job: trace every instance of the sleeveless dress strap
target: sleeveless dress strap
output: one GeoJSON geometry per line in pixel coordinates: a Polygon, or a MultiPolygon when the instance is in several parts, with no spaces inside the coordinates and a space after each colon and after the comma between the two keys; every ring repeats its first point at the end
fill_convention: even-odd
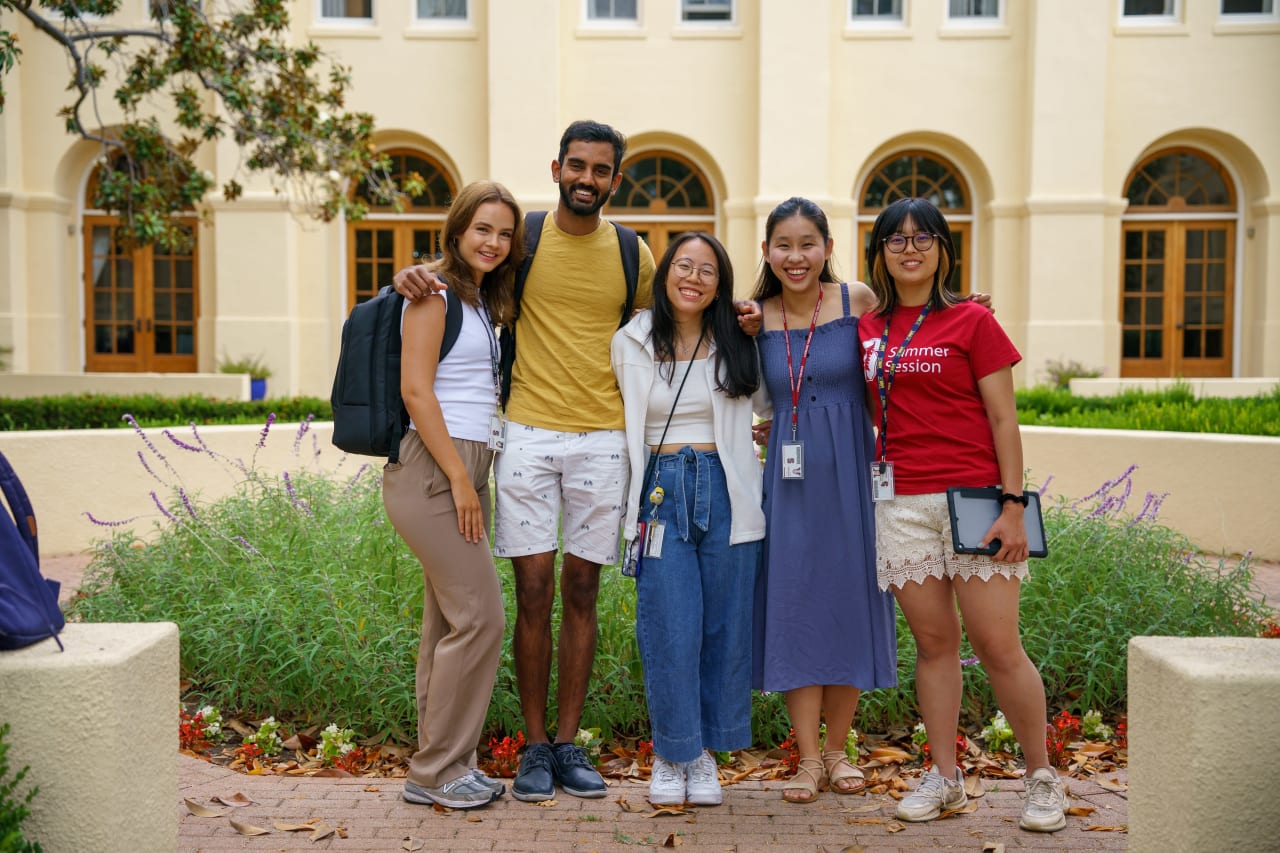
{"type": "Polygon", "coordinates": [[[842,282],[840,284],[842,296],[843,316],[847,317],[850,316],[850,299],[848,291],[848,287],[846,282],[842,282]]]}
{"type": "Polygon", "coordinates": [[[761,326],[759,334],[763,333],[765,330],[765,322],[764,317],[763,306],[761,301],[755,301],[755,305],[761,312],[761,326]]]}

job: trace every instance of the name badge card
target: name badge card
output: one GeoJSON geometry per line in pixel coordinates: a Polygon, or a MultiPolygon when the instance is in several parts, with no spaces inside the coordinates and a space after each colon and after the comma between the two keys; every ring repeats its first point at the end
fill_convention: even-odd
{"type": "Polygon", "coordinates": [[[798,441],[782,442],[780,446],[781,460],[781,475],[783,479],[804,479],[803,452],[803,441],[798,441]]]}
{"type": "Polygon", "coordinates": [[[495,412],[490,416],[489,423],[489,430],[487,448],[496,452],[502,452],[505,448],[506,422],[500,413],[495,412]]]}
{"type": "Polygon", "coordinates": [[[893,462],[871,462],[871,481],[872,497],[874,502],[893,500],[895,496],[893,462]]]}

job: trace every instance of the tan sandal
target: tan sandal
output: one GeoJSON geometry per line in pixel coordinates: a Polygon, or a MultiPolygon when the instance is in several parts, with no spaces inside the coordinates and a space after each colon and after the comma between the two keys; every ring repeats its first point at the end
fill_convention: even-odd
{"type": "Polygon", "coordinates": [[[830,790],[838,794],[851,794],[859,792],[864,788],[866,783],[864,773],[850,761],[846,753],[841,750],[825,751],[822,756],[822,761],[830,790]],[[841,785],[848,780],[852,780],[853,784],[841,785]]]}
{"type": "Polygon", "coordinates": [[[785,802],[804,804],[814,802],[825,781],[822,761],[816,758],[801,758],[799,762],[795,773],[782,789],[782,796],[785,802]],[[806,796],[796,796],[796,793],[802,793],[806,796]]]}

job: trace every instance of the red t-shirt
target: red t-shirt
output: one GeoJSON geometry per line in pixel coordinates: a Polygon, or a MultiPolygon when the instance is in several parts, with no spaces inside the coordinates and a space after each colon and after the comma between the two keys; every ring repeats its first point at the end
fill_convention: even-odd
{"type": "MultiPolygon", "coordinates": [[[[988,308],[967,301],[942,310],[931,310],[903,353],[888,393],[887,459],[893,462],[895,492],[906,495],[944,492],[948,487],[999,485],[1000,475],[992,432],[978,387],[978,380],[1022,358],[988,308]]],[[[873,425],[879,430],[882,424],[881,402],[876,380],[880,370],[878,352],[886,320],[891,320],[886,359],[892,361],[918,315],[919,307],[899,307],[889,319],[872,312],[863,316],[859,323],[864,375],[873,405],[873,425]]],[[[877,439],[876,458],[884,449],[877,439]]]]}

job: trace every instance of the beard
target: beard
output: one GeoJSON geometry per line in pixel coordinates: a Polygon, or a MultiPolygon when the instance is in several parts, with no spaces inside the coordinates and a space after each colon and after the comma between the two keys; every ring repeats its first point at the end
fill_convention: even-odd
{"type": "Polygon", "coordinates": [[[596,192],[595,188],[588,185],[575,185],[566,187],[562,182],[559,186],[560,197],[565,206],[574,214],[580,216],[590,216],[596,214],[609,199],[609,194],[600,194],[596,192]],[[585,204],[575,199],[572,194],[575,189],[583,189],[596,194],[594,200],[585,204]]]}

